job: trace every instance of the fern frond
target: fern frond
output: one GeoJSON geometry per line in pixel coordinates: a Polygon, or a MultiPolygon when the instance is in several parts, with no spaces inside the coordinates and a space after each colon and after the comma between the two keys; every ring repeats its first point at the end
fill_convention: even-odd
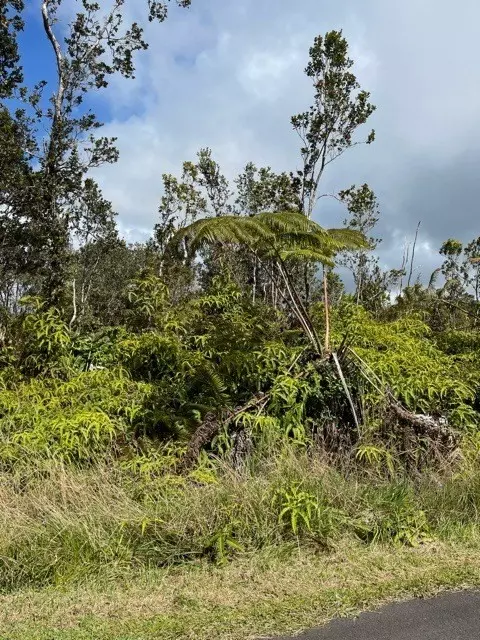
{"type": "Polygon", "coordinates": [[[368,249],[370,248],[368,242],[365,237],[361,232],[352,229],[344,228],[327,229],[328,236],[331,240],[336,243],[338,250],[349,250],[368,249]]]}
{"type": "Polygon", "coordinates": [[[331,255],[317,251],[310,248],[301,249],[295,248],[293,249],[284,249],[278,252],[283,261],[290,260],[318,262],[328,266],[334,266],[334,261],[331,255]]]}
{"type": "Polygon", "coordinates": [[[216,243],[244,246],[266,257],[280,256],[284,259],[297,258],[330,265],[336,252],[343,250],[368,249],[368,244],[364,236],[357,231],[346,229],[326,229],[299,212],[283,211],[281,212],[266,212],[251,216],[226,216],[206,218],[197,221],[177,232],[172,241],[177,244],[184,239],[190,253],[193,254],[204,246],[216,243]]]}

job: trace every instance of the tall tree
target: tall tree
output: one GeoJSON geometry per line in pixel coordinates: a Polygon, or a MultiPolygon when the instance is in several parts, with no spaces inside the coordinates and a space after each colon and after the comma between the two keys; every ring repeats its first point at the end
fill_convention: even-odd
{"type": "MultiPolygon", "coordinates": [[[[295,178],[300,182],[300,196],[301,208],[305,215],[310,219],[321,195],[319,191],[321,180],[327,167],[349,149],[361,143],[371,144],[376,137],[373,129],[365,140],[355,140],[355,133],[360,126],[365,124],[375,110],[375,106],[369,102],[370,94],[361,88],[352,70],[354,62],[348,55],[348,44],[341,31],[331,31],[322,36],[317,36],[309,52],[310,59],[305,70],[306,76],[312,80],[314,91],[314,101],[308,110],[292,117],[291,122],[301,141],[302,169],[297,171],[295,178]]],[[[305,305],[309,304],[311,287],[314,276],[313,266],[306,263],[303,270],[303,282],[305,305]]],[[[327,291],[326,281],[323,289],[327,291]]]]}
{"type": "Polygon", "coordinates": [[[352,70],[354,62],[348,55],[348,44],[341,31],[331,31],[322,36],[318,36],[310,50],[310,59],[305,70],[306,75],[312,80],[314,91],[314,101],[308,110],[292,117],[291,121],[302,142],[301,152],[303,167],[296,173],[301,185],[301,197],[302,209],[307,217],[311,217],[318,199],[320,182],[327,167],[347,150],[361,143],[371,144],[376,137],[373,129],[365,140],[356,140],[354,136],[359,127],[365,124],[375,110],[375,106],[369,102],[370,94],[361,88],[352,70]]]}
{"type": "Polygon", "coordinates": [[[228,181],[221,171],[219,164],[213,159],[211,148],[202,148],[197,154],[197,162],[187,161],[183,163],[181,179],[169,174],[163,174],[163,194],[159,208],[160,221],[155,225],[154,234],[157,243],[162,254],[176,230],[191,223],[199,217],[208,215],[219,216],[228,213],[230,209],[227,204],[231,194],[228,181]]]}
{"type": "MultiPolygon", "coordinates": [[[[35,147],[28,150],[35,163],[35,176],[31,186],[34,193],[29,210],[17,211],[17,216],[28,217],[36,238],[35,256],[36,270],[41,276],[41,292],[51,304],[60,304],[65,294],[72,233],[82,234],[84,227],[111,225],[111,219],[105,220],[107,210],[99,189],[88,176],[90,170],[104,163],[116,162],[118,155],[114,140],[96,135],[102,124],[85,103],[89,93],[106,88],[114,74],[133,79],[135,73],[134,58],[136,52],[147,49],[142,27],[137,22],[129,22],[125,0],[112,0],[108,5],[88,0],[76,0],[75,5],[78,9],[68,25],[61,12],[62,0],[42,0],[39,8],[46,42],[50,45],[56,71],[54,87],[42,79],[32,90],[22,87],[16,34],[22,27],[20,14],[24,4],[18,0],[2,3],[2,16],[8,25],[0,27],[0,44],[7,43],[7,54],[0,57],[2,88],[2,96],[15,93],[16,98],[23,101],[24,106],[11,115],[29,131],[29,139],[36,141],[35,147]]],[[[166,18],[168,1],[145,0],[147,20],[163,22],[166,18]]],[[[176,0],[176,4],[183,7],[190,6],[190,0],[176,0]]]]}
{"type": "Polygon", "coordinates": [[[299,196],[299,182],[286,172],[276,173],[269,167],[257,168],[255,164],[251,162],[245,166],[243,171],[235,180],[237,191],[235,203],[237,212],[244,215],[254,215],[263,211],[298,211],[302,208],[299,196]]]}

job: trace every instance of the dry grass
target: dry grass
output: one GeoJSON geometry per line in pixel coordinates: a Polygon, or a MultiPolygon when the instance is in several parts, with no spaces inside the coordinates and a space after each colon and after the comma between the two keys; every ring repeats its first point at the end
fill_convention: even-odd
{"type": "Polygon", "coordinates": [[[121,580],[124,575],[208,559],[222,563],[235,555],[249,555],[293,545],[299,548],[327,550],[358,540],[399,544],[423,542],[432,538],[444,542],[454,541],[476,546],[479,540],[480,475],[476,469],[464,475],[425,476],[415,481],[360,474],[343,474],[322,462],[299,455],[286,455],[237,474],[228,468],[198,471],[196,481],[181,479],[164,474],[155,477],[124,474],[118,469],[101,467],[81,471],[59,467],[0,476],[0,592],[65,585],[101,579],[121,580]]]}
{"type": "Polygon", "coordinates": [[[417,549],[397,549],[349,544],[328,555],[291,551],[281,558],[277,552],[239,560],[223,567],[201,564],[197,567],[151,572],[132,581],[123,580],[113,584],[96,583],[87,588],[22,592],[0,597],[0,637],[11,640],[42,639],[74,640],[88,638],[103,640],[168,640],[188,638],[230,640],[265,634],[292,632],[306,626],[318,625],[335,616],[346,615],[397,598],[435,593],[445,588],[462,588],[480,585],[480,549],[468,549],[439,544],[429,544],[417,549]]]}
{"type": "Polygon", "coordinates": [[[289,451],[280,456],[254,462],[240,474],[222,466],[197,469],[195,478],[179,479],[165,473],[132,475],[116,467],[76,470],[57,467],[24,470],[0,476],[0,640],[111,640],[238,639],[256,635],[289,632],[398,597],[480,585],[480,476],[477,467],[407,480],[352,469],[342,473],[318,459],[289,451]],[[291,516],[295,509],[300,514],[294,526],[291,516]]]}

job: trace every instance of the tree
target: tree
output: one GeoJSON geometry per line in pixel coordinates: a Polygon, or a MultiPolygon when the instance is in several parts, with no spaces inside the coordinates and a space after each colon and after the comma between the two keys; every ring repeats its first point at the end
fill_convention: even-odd
{"type": "Polygon", "coordinates": [[[359,232],[347,229],[325,229],[299,212],[267,212],[249,216],[226,216],[214,218],[203,218],[179,230],[172,239],[173,247],[184,241],[191,256],[203,247],[215,244],[244,247],[257,257],[260,266],[268,271],[269,275],[275,282],[291,312],[298,320],[315,351],[320,354],[323,350],[315,328],[296,288],[289,270],[289,264],[294,261],[304,261],[319,262],[325,265],[332,265],[335,254],[341,250],[362,248],[367,246],[364,238],[359,232]]]}
{"type": "Polygon", "coordinates": [[[444,293],[452,300],[457,300],[463,297],[465,293],[465,282],[467,278],[465,271],[465,266],[461,261],[463,246],[461,242],[455,239],[449,239],[443,243],[440,249],[440,254],[445,257],[441,267],[442,273],[445,279],[445,283],[443,289],[444,293]]]}
{"type": "Polygon", "coordinates": [[[263,211],[298,211],[302,208],[299,196],[299,181],[295,180],[288,173],[284,172],[278,174],[272,171],[271,167],[264,167],[258,168],[251,162],[245,166],[243,172],[234,180],[237,187],[237,196],[235,201],[236,209],[242,215],[254,215],[263,211]]]}
{"type": "Polygon", "coordinates": [[[228,212],[227,204],[230,194],[228,181],[221,172],[220,167],[213,159],[211,150],[203,147],[197,154],[197,163],[187,161],[183,163],[182,175],[180,180],[170,174],[162,175],[164,193],[159,207],[160,221],[154,228],[154,236],[162,256],[170,240],[178,228],[185,226],[196,220],[200,216],[212,215],[218,216],[228,212]]]}
{"type": "MultiPolygon", "coordinates": [[[[349,215],[342,223],[350,228],[359,230],[367,238],[370,249],[376,250],[381,240],[371,235],[379,219],[379,208],[375,193],[365,184],[357,189],[355,185],[339,193],[340,200],[346,204],[349,215]]],[[[343,263],[352,273],[356,290],[355,293],[358,304],[364,300],[363,293],[364,286],[367,282],[374,263],[378,262],[377,258],[370,255],[365,251],[360,251],[353,255],[348,255],[344,257],[343,263]]]]}
{"type": "MultiPolygon", "coordinates": [[[[160,222],[155,226],[154,237],[162,258],[162,277],[170,278],[173,273],[179,276],[179,265],[184,256],[181,250],[175,256],[171,250],[164,251],[177,229],[187,226],[201,216],[219,217],[230,214],[251,216],[262,211],[299,210],[298,187],[287,172],[277,174],[269,167],[258,168],[252,163],[248,163],[242,173],[235,179],[236,193],[231,192],[229,183],[208,147],[198,151],[196,162],[184,162],[180,179],[172,175],[163,175],[164,194],[159,208],[160,222]]],[[[256,259],[242,247],[226,249],[214,246],[202,249],[201,283],[206,287],[224,269],[229,270],[239,286],[244,289],[251,288],[253,301],[261,291],[265,299],[270,293],[273,285],[266,274],[261,281],[256,259]]]]}
{"type": "Polygon", "coordinates": [[[150,266],[152,257],[145,245],[128,245],[113,232],[110,237],[99,238],[85,245],[72,256],[72,293],[71,302],[68,306],[71,327],[83,331],[106,326],[117,326],[126,322],[127,306],[126,292],[129,283],[150,266]]]}
{"type": "MultiPolygon", "coordinates": [[[[187,161],[183,163],[182,174],[180,179],[170,174],[163,174],[163,184],[164,192],[159,206],[160,222],[154,226],[154,243],[158,250],[160,263],[160,274],[168,284],[174,297],[185,294],[193,283],[196,274],[189,263],[184,263],[185,249],[179,246],[176,252],[165,250],[177,230],[184,227],[202,216],[220,216],[231,211],[231,207],[228,203],[231,195],[229,183],[218,164],[212,157],[212,151],[208,148],[202,148],[197,154],[197,162],[187,161]]],[[[202,275],[208,280],[215,276],[219,268],[215,264],[215,255],[204,254],[203,259],[202,275]]]]}
{"type": "MultiPolygon", "coordinates": [[[[65,25],[59,12],[63,0],[42,0],[40,8],[44,34],[54,57],[56,72],[56,85],[47,97],[49,86],[43,79],[31,90],[18,86],[22,81],[16,35],[23,25],[20,16],[24,2],[13,0],[2,4],[2,26],[0,30],[0,44],[7,43],[6,55],[0,57],[2,88],[1,96],[13,95],[24,104],[13,115],[19,126],[28,131],[28,138],[36,143],[28,150],[30,157],[35,160],[35,176],[30,187],[34,193],[28,210],[16,208],[16,216],[27,216],[37,241],[34,253],[37,272],[41,273],[41,292],[51,305],[61,305],[65,296],[72,233],[81,233],[88,214],[88,226],[105,224],[106,207],[98,188],[88,176],[89,171],[105,163],[115,162],[119,156],[112,139],[96,135],[102,124],[85,103],[88,93],[106,88],[112,76],[135,77],[134,54],[147,48],[140,24],[126,22],[125,0],[111,0],[109,6],[88,0],[76,0],[79,9],[70,24],[65,25]]],[[[163,22],[166,18],[168,1],[146,0],[147,20],[163,22]]],[[[176,0],[177,6],[188,7],[190,0],[176,0]]]]}
{"type": "Polygon", "coordinates": [[[366,183],[359,187],[353,186],[339,193],[339,199],[347,206],[348,216],[342,223],[347,227],[359,231],[367,238],[369,250],[360,250],[354,253],[348,253],[342,256],[341,264],[347,267],[352,273],[355,286],[355,295],[357,304],[361,304],[370,311],[380,311],[387,302],[389,289],[396,283],[402,273],[397,270],[385,271],[381,269],[378,257],[372,253],[378,247],[382,240],[372,234],[378,222],[380,214],[378,202],[374,193],[366,183]]]}
{"type": "MultiPolygon", "coordinates": [[[[360,88],[357,78],[352,72],[353,60],[348,57],[348,44],[341,31],[332,31],[316,38],[310,50],[310,60],[305,70],[306,75],[312,80],[315,92],[313,105],[306,111],[292,117],[291,121],[302,142],[301,154],[304,168],[296,173],[300,183],[300,196],[302,209],[307,217],[311,217],[318,198],[319,185],[326,168],[348,149],[361,143],[353,138],[356,130],[368,120],[376,108],[369,101],[370,94],[360,88]]],[[[373,129],[363,142],[369,144],[374,141],[375,135],[373,129]]]]}
{"type": "Polygon", "coordinates": [[[18,87],[23,81],[23,74],[19,63],[20,59],[18,47],[17,36],[24,26],[24,22],[22,18],[22,13],[24,9],[24,4],[23,0],[0,0],[0,99],[10,98],[18,87]]]}
{"type": "Polygon", "coordinates": [[[480,236],[467,245],[464,250],[465,260],[464,271],[466,275],[467,285],[472,288],[474,296],[476,302],[480,302],[480,236]]]}
{"type": "MultiPolygon", "coordinates": [[[[245,166],[243,172],[234,180],[237,187],[237,196],[235,202],[235,210],[240,215],[254,215],[261,212],[288,211],[299,211],[301,207],[299,196],[299,182],[286,172],[276,173],[269,167],[258,168],[251,162],[245,166]]],[[[275,307],[279,295],[274,283],[268,275],[268,271],[259,269],[258,257],[240,248],[237,252],[237,269],[241,271],[242,284],[251,288],[253,303],[262,295],[264,300],[269,299],[275,307]]]]}
{"type": "MultiPolygon", "coordinates": [[[[356,130],[368,120],[376,108],[369,101],[370,94],[360,88],[357,78],[352,72],[353,60],[348,57],[348,44],[341,31],[331,31],[322,36],[317,36],[309,52],[310,59],[305,70],[306,75],[312,80],[314,89],[314,103],[308,110],[292,117],[290,122],[302,141],[301,153],[303,168],[296,173],[295,180],[299,181],[301,210],[310,219],[319,198],[319,187],[326,168],[347,150],[361,143],[353,138],[356,130]]],[[[305,305],[309,304],[311,284],[314,274],[310,265],[306,262],[303,273],[305,305]]],[[[363,142],[369,144],[374,141],[375,135],[373,129],[363,142]]],[[[326,281],[323,288],[327,290],[326,281]]]]}
{"type": "Polygon", "coordinates": [[[38,239],[24,213],[35,208],[35,176],[30,165],[28,156],[25,151],[29,146],[29,141],[21,124],[11,116],[7,109],[0,105],[0,300],[3,307],[13,310],[25,287],[35,276],[35,269],[34,250],[38,245],[38,239]]]}

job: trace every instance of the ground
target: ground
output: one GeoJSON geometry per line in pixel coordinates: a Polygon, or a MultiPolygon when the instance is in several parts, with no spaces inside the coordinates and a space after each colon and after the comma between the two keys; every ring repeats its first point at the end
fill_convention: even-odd
{"type": "Polygon", "coordinates": [[[137,576],[110,573],[84,585],[58,585],[45,590],[20,592],[0,596],[0,639],[5,640],[205,640],[239,640],[286,635],[321,625],[333,618],[348,616],[392,601],[420,595],[433,595],[445,589],[460,589],[480,586],[480,548],[475,545],[429,543],[416,548],[368,546],[344,542],[336,550],[298,551],[294,549],[274,550],[252,557],[245,557],[218,567],[204,564],[167,570],[160,570],[137,576]]]}

